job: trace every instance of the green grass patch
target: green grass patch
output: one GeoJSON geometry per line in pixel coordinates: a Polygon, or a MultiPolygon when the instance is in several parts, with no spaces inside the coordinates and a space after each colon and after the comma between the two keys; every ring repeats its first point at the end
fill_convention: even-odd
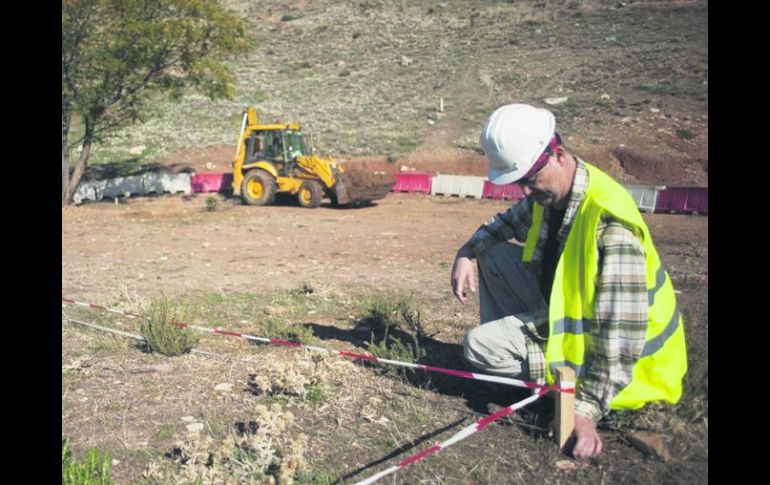
{"type": "Polygon", "coordinates": [[[304,470],[297,475],[296,479],[299,484],[306,485],[331,485],[338,482],[338,475],[330,471],[324,470],[304,470]]]}
{"type": "Polygon", "coordinates": [[[322,388],[315,386],[310,386],[305,396],[305,401],[317,407],[327,401],[328,397],[322,388]]]}
{"type": "Polygon", "coordinates": [[[335,288],[327,288],[314,281],[304,281],[294,288],[283,290],[271,290],[255,293],[200,293],[179,298],[178,303],[185,306],[191,319],[201,326],[232,328],[253,333],[258,333],[262,336],[280,338],[288,333],[294,333],[303,340],[309,340],[311,335],[303,331],[301,323],[329,319],[335,319],[352,314],[360,305],[352,295],[338,292],[335,288]],[[279,332],[273,335],[273,331],[279,332]]]}
{"type": "Polygon", "coordinates": [[[172,438],[174,434],[175,426],[169,424],[165,424],[158,429],[155,434],[155,438],[160,441],[164,441],[168,440],[172,438]]]}
{"type": "Polygon", "coordinates": [[[86,458],[82,462],[72,457],[72,452],[70,438],[62,438],[62,485],[107,485],[112,483],[111,478],[111,460],[108,454],[99,452],[97,449],[93,448],[88,451],[86,458]]]}

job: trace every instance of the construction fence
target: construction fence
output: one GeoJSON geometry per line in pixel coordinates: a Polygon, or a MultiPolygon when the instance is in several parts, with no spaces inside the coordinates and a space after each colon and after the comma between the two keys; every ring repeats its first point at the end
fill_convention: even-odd
{"type": "MultiPolygon", "coordinates": [[[[81,182],[73,197],[75,203],[141,195],[172,193],[218,193],[227,192],[231,189],[232,173],[200,173],[194,174],[148,173],[134,176],[118,177],[113,179],[81,182]]],[[[515,203],[525,196],[518,184],[497,185],[480,176],[451,175],[426,172],[394,173],[395,181],[391,191],[407,193],[423,193],[432,195],[464,198],[509,200],[515,203]]],[[[627,189],[642,212],[695,214],[708,215],[708,187],[677,187],[634,185],[626,185],[627,189]]]]}

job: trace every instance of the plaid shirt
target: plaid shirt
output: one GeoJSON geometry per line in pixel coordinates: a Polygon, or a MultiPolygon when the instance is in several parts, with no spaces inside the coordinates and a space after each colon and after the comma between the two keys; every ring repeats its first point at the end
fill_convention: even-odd
{"type": "MultiPolygon", "coordinates": [[[[634,366],[641,354],[645,341],[648,322],[648,302],[646,284],[645,254],[641,242],[632,228],[606,215],[599,224],[596,233],[600,266],[597,277],[594,307],[594,319],[586,338],[586,375],[580,379],[576,394],[576,412],[597,421],[608,412],[610,403],[616,394],[630,383],[634,366]]],[[[470,250],[477,256],[497,241],[514,239],[524,242],[532,222],[532,201],[524,199],[503,213],[499,213],[477,230],[469,241],[470,250]]],[[[541,383],[545,382],[545,363],[544,348],[548,333],[548,316],[542,315],[527,323],[530,335],[527,341],[530,378],[541,383]]],[[[566,211],[557,235],[560,254],[587,188],[588,173],[582,160],[576,157],[577,167],[566,211]]],[[[551,211],[546,209],[532,261],[542,261],[551,211]]]]}

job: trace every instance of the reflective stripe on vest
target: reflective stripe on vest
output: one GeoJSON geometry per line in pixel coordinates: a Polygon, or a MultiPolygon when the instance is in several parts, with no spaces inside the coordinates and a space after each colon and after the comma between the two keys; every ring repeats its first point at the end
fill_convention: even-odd
{"type": "Polygon", "coordinates": [[[557,335],[562,333],[581,334],[585,331],[589,331],[590,325],[588,322],[584,326],[584,320],[580,319],[578,320],[566,317],[553,322],[550,335],[557,335]]]}
{"type": "Polygon", "coordinates": [[[680,316],[678,307],[675,307],[674,315],[660,334],[653,338],[646,341],[642,352],[641,357],[645,357],[653,354],[662,348],[668,339],[674,335],[680,323],[680,316]]]}
{"type": "Polygon", "coordinates": [[[658,269],[656,276],[656,285],[653,289],[649,291],[648,296],[648,302],[649,306],[653,306],[654,302],[655,295],[663,286],[666,280],[666,273],[661,263],[658,269]]]}

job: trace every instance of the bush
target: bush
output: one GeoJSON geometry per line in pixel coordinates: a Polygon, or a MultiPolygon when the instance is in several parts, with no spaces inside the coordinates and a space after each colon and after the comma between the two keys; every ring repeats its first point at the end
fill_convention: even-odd
{"type": "Polygon", "coordinates": [[[101,454],[95,449],[89,450],[86,460],[82,462],[72,459],[70,440],[66,438],[62,438],[62,485],[107,485],[112,483],[110,478],[111,468],[111,460],[108,454],[101,454]]]}
{"type": "Polygon", "coordinates": [[[268,318],[263,321],[264,331],[269,337],[288,341],[301,344],[311,344],[314,340],[313,329],[300,325],[295,325],[291,326],[272,318],[268,318]]]}
{"type": "Polygon", "coordinates": [[[177,309],[166,299],[153,299],[148,309],[144,312],[145,318],[141,325],[141,333],[146,342],[147,349],[152,352],[168,356],[173,356],[188,352],[198,343],[199,337],[191,330],[182,328],[174,323],[180,320],[179,316],[181,312],[177,309]]]}
{"type": "Polygon", "coordinates": [[[206,210],[210,212],[216,211],[218,210],[220,205],[219,201],[216,197],[212,196],[208,196],[206,199],[206,210]]]}
{"type": "MultiPolygon", "coordinates": [[[[413,363],[424,357],[426,353],[425,349],[421,346],[418,340],[415,336],[411,336],[411,341],[404,341],[404,339],[397,338],[386,333],[385,338],[375,342],[373,334],[370,343],[369,341],[368,349],[374,356],[379,358],[413,363]]],[[[399,367],[395,368],[389,367],[385,368],[385,374],[393,372],[402,375],[414,372],[414,369],[407,367],[399,367]]]]}
{"type": "MultiPolygon", "coordinates": [[[[379,358],[409,362],[416,362],[426,356],[426,351],[420,341],[427,337],[422,324],[420,311],[414,308],[410,301],[403,299],[396,300],[386,297],[377,297],[372,300],[366,313],[360,323],[370,329],[370,341],[367,348],[373,355],[379,358]]],[[[396,373],[403,376],[414,371],[410,368],[401,367],[384,369],[384,374],[396,373]]]]}
{"type": "Polygon", "coordinates": [[[688,130],[684,129],[677,129],[676,132],[677,137],[681,139],[688,140],[695,138],[696,135],[692,132],[688,130]]]}
{"type": "Polygon", "coordinates": [[[301,284],[298,288],[292,289],[289,293],[294,296],[309,295],[315,293],[315,289],[312,283],[306,281],[301,284]]]}
{"type": "Polygon", "coordinates": [[[360,319],[360,324],[369,328],[381,339],[389,327],[398,325],[397,317],[398,307],[398,303],[395,303],[391,298],[380,296],[372,298],[368,303],[368,307],[363,315],[360,319]]]}
{"type": "Polygon", "coordinates": [[[392,328],[399,329],[421,339],[427,336],[422,326],[420,310],[416,309],[410,300],[402,298],[397,300],[387,296],[378,296],[371,299],[364,315],[360,320],[360,324],[370,328],[377,338],[385,340],[387,332],[392,328]]]}

